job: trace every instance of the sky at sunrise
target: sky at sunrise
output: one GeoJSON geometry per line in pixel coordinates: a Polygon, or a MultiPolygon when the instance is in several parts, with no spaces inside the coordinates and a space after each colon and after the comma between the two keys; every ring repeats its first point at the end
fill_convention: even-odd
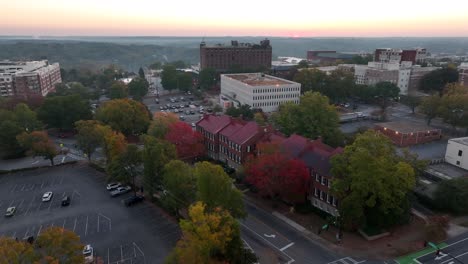
{"type": "Polygon", "coordinates": [[[423,37],[442,36],[468,36],[468,0],[453,0],[449,1],[431,0],[395,0],[391,1],[369,0],[328,0],[324,1],[306,0],[280,1],[246,0],[227,1],[217,0],[179,1],[143,0],[0,0],[0,35],[28,35],[71,36],[79,35],[92,36],[96,35],[127,36],[273,36],[300,37],[328,37],[333,36],[356,37],[417,36],[423,37]]]}

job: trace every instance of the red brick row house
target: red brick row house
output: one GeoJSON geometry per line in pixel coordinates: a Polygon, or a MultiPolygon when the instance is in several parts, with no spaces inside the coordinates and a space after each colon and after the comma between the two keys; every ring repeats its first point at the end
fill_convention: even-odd
{"type": "Polygon", "coordinates": [[[218,116],[214,115],[205,115],[201,120],[196,123],[196,128],[204,137],[208,155],[212,158],[224,162],[229,166],[237,169],[244,163],[249,155],[257,154],[257,144],[274,143],[289,157],[299,159],[303,161],[307,167],[311,178],[309,189],[308,198],[312,205],[336,217],[338,201],[330,192],[331,182],[333,178],[330,161],[331,157],[342,152],[342,148],[333,148],[323,143],[321,139],[313,140],[297,135],[293,135],[286,137],[268,127],[262,127],[253,122],[248,122],[223,115],[218,116]]]}

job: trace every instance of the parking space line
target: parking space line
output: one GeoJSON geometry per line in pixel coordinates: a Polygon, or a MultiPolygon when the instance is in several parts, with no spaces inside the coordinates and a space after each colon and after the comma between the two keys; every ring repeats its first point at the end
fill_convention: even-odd
{"type": "Polygon", "coordinates": [[[124,259],[123,256],[123,249],[122,245],[120,245],[121,253],[121,259],[122,263],[124,259]]]}
{"type": "Polygon", "coordinates": [[[85,237],[87,235],[88,223],[88,214],[86,217],[86,224],[85,233],[85,237]]]}
{"type": "Polygon", "coordinates": [[[48,210],[49,212],[52,204],[53,198],[54,197],[51,197],[51,200],[49,202],[48,210]]]}
{"type": "Polygon", "coordinates": [[[12,236],[12,238],[16,238],[16,231],[15,231],[12,236]]]}
{"type": "Polygon", "coordinates": [[[37,236],[39,236],[42,229],[42,225],[40,225],[40,227],[38,231],[37,236]]]}
{"type": "Polygon", "coordinates": [[[107,250],[107,263],[110,264],[110,258],[109,253],[110,249],[108,247],[107,250]]]}
{"type": "Polygon", "coordinates": [[[54,223],[55,221],[51,223],[50,227],[54,227],[54,223]]]}
{"type": "Polygon", "coordinates": [[[24,189],[26,186],[26,184],[23,184],[21,188],[21,191],[24,191],[24,189]]]}
{"type": "Polygon", "coordinates": [[[9,205],[8,207],[11,207],[15,200],[12,200],[9,205]]]}
{"type": "Polygon", "coordinates": [[[64,176],[63,173],[60,179],[60,183],[58,184],[62,185],[64,176]]]}
{"type": "Polygon", "coordinates": [[[98,220],[97,231],[99,234],[100,226],[100,217],[98,214],[97,222],[98,220]]]}
{"type": "Polygon", "coordinates": [[[77,222],[77,218],[75,216],[75,219],[73,229],[73,233],[75,230],[77,222]]]}
{"type": "MultiPolygon", "coordinates": [[[[62,227],[62,229],[65,229],[66,219],[65,217],[62,227]]],[[[63,230],[62,231],[63,233],[63,230]]]]}
{"type": "Polygon", "coordinates": [[[44,180],[42,180],[41,185],[41,190],[43,188],[44,184],[44,180]]]}
{"type": "Polygon", "coordinates": [[[17,209],[21,208],[22,205],[24,201],[24,199],[22,199],[19,205],[15,207],[17,207],[17,209]]]}
{"type": "Polygon", "coordinates": [[[145,254],[144,253],[135,242],[133,242],[134,248],[136,247],[140,252],[143,257],[144,258],[145,258],[145,254]]]}
{"type": "Polygon", "coordinates": [[[28,206],[26,211],[25,211],[24,215],[27,215],[34,201],[35,197],[34,196],[31,200],[31,201],[28,206]]]}
{"type": "Polygon", "coordinates": [[[99,213],[98,216],[98,231],[99,229],[99,217],[101,216],[107,219],[109,223],[109,231],[111,231],[111,219],[99,213]]]}

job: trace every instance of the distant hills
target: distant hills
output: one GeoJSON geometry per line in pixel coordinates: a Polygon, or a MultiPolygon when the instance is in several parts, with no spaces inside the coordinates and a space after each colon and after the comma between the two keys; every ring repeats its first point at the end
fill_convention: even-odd
{"type": "MultiPolygon", "coordinates": [[[[81,66],[97,68],[109,64],[117,64],[129,70],[135,71],[142,65],[148,65],[155,61],[167,61],[181,60],[191,63],[198,63],[199,59],[198,45],[203,40],[209,44],[223,43],[228,45],[231,40],[257,43],[265,37],[117,37],[60,37],[0,36],[0,60],[5,59],[19,60],[18,59],[30,60],[47,58],[51,61],[59,61],[64,68],[68,68],[81,66]]],[[[423,47],[427,48],[429,52],[438,54],[442,53],[464,55],[468,54],[468,38],[288,38],[270,37],[273,48],[273,57],[283,56],[306,57],[306,50],[334,50],[346,52],[372,52],[375,48],[384,47],[402,48],[423,47]]]]}

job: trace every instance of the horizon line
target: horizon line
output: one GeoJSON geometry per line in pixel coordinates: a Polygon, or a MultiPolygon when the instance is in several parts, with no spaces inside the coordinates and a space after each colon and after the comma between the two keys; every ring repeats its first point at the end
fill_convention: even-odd
{"type": "Polygon", "coordinates": [[[266,35],[231,35],[215,36],[191,35],[187,36],[169,35],[14,35],[8,34],[6,35],[0,35],[0,38],[14,37],[19,38],[19,37],[38,38],[44,37],[47,38],[62,37],[64,38],[81,37],[87,38],[100,37],[131,38],[153,38],[155,37],[168,38],[172,37],[177,38],[232,38],[236,37],[263,38],[287,38],[292,39],[331,38],[377,38],[375,39],[384,38],[468,38],[468,36],[288,36],[266,35]]]}

